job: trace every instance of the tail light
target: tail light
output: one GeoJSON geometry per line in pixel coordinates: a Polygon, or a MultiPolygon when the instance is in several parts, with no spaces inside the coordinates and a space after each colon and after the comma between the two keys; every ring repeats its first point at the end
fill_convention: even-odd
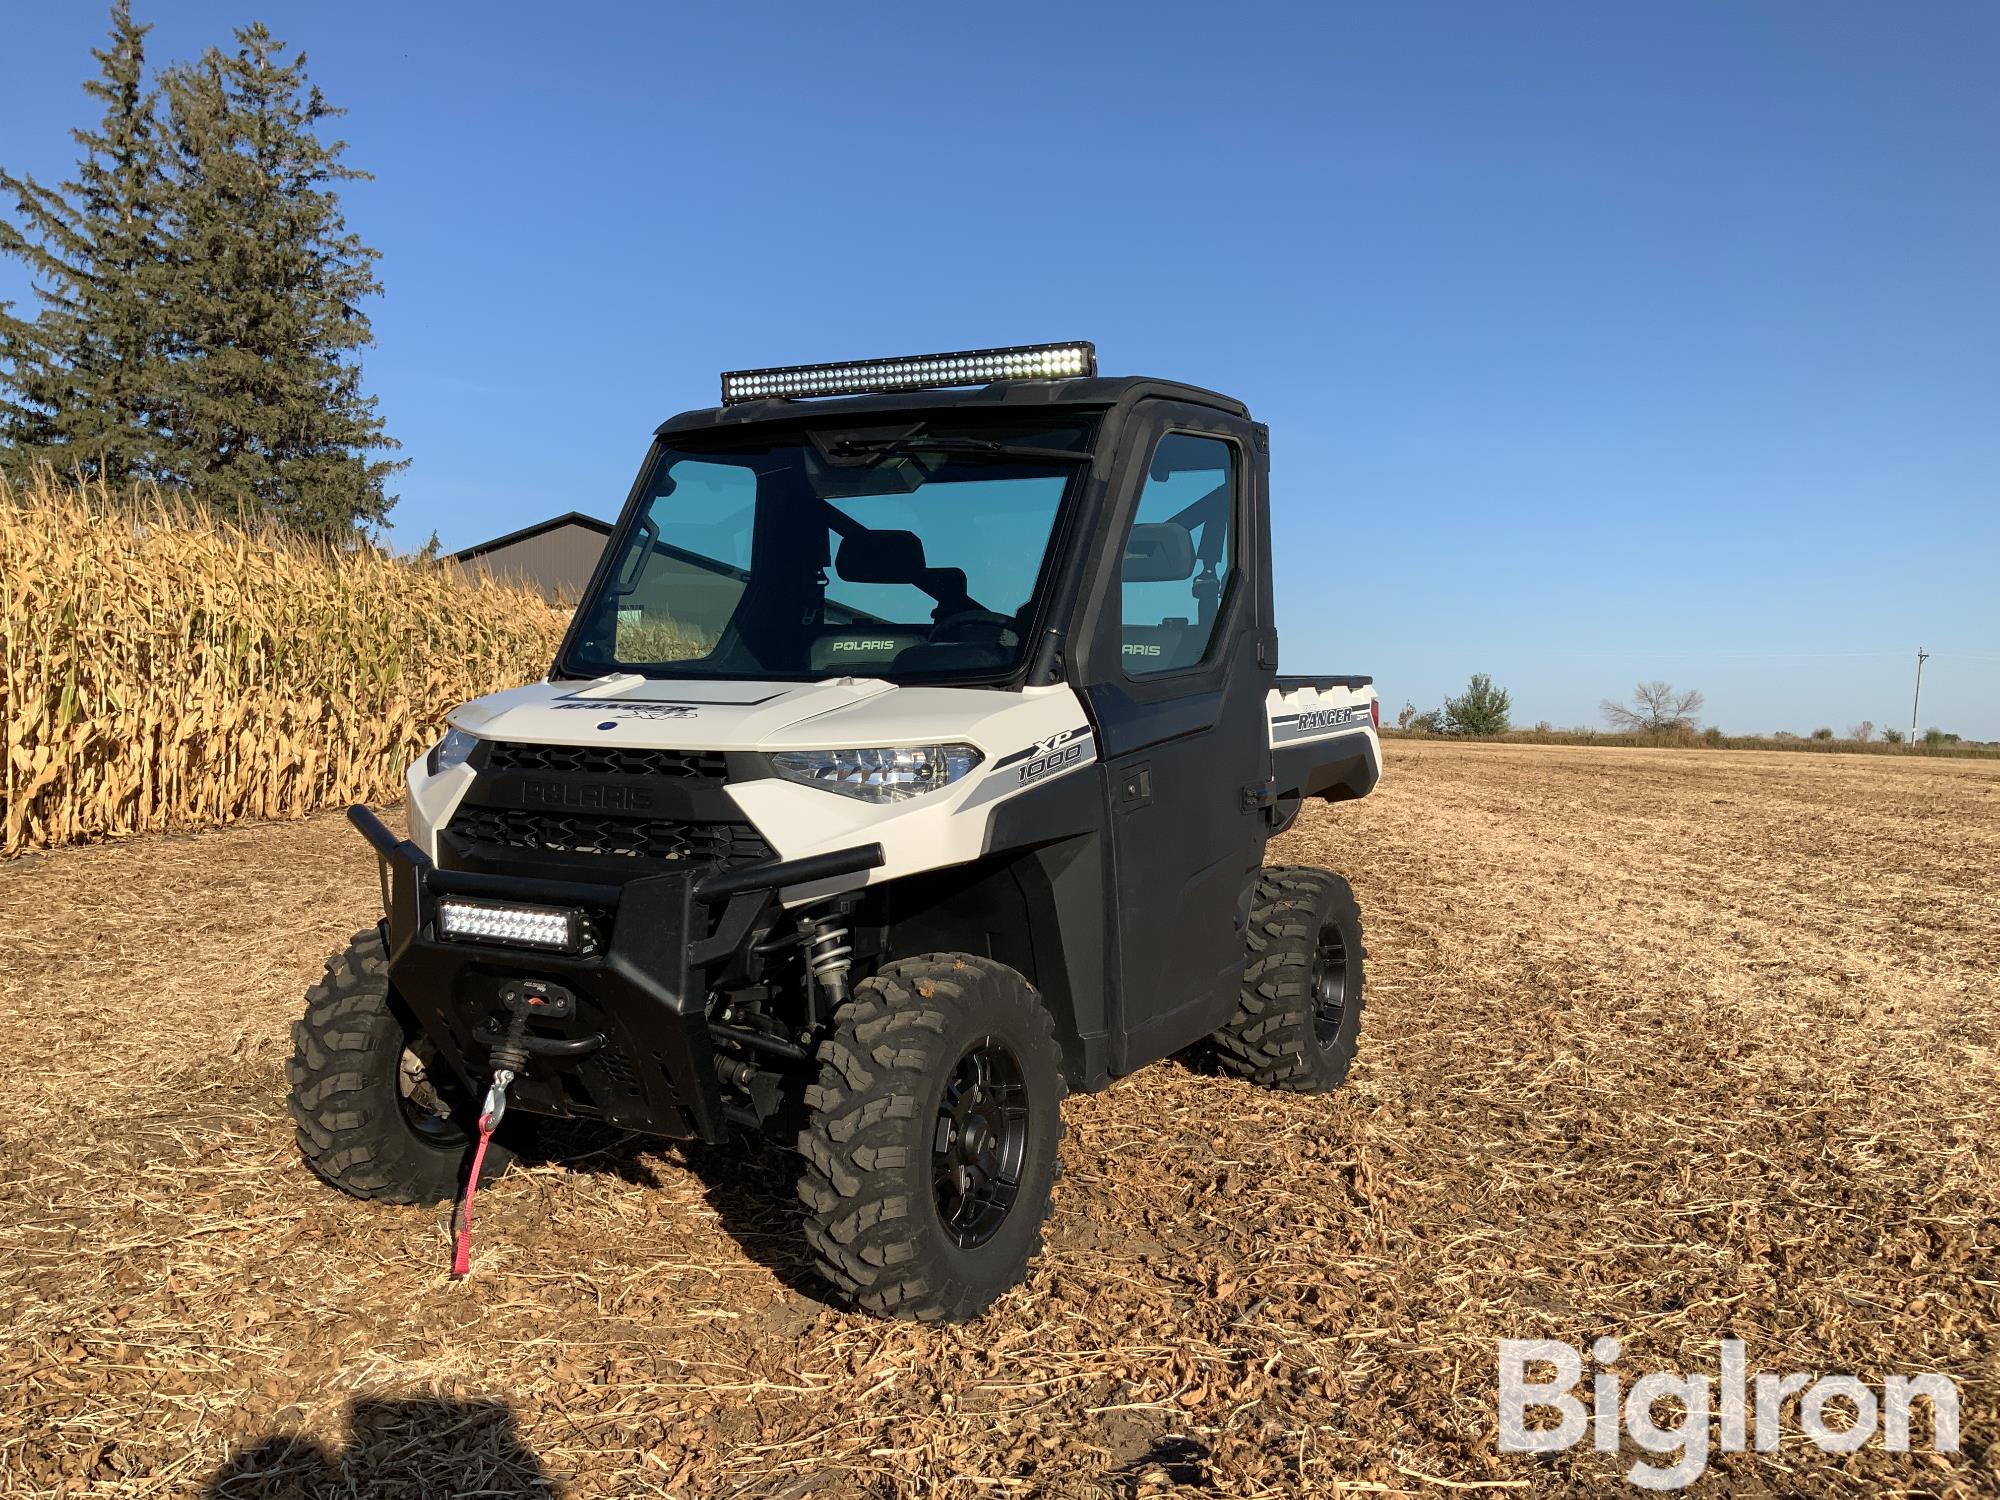
{"type": "Polygon", "coordinates": [[[1370,711],[1372,727],[1379,732],[1381,718],[1379,697],[1370,697],[1370,711]]]}

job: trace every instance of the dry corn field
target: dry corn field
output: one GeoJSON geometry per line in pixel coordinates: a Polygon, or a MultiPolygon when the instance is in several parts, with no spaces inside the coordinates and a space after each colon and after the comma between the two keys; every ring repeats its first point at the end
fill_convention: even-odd
{"type": "Polygon", "coordinates": [[[359,548],[339,553],[301,540],[252,534],[152,496],[67,487],[45,474],[23,488],[0,482],[0,854],[128,833],[296,815],[349,801],[399,796],[404,768],[434,740],[448,708],[531,675],[551,658],[566,621],[534,594],[359,548]]]}
{"type": "Polygon", "coordinates": [[[323,957],[375,914],[371,863],[337,816],[62,850],[0,865],[0,1007],[9,1085],[0,1118],[0,1492],[104,1495],[1053,1496],[1563,1493],[1614,1485],[1638,1453],[1502,1454],[1495,1438],[1495,1340],[1621,1338],[1624,1370],[1715,1371],[1720,1338],[1744,1339],[1751,1370],[1952,1374],[1963,1392],[1962,1451],[1934,1455],[1920,1405],[1914,1453],[1824,1454],[1788,1420],[1777,1452],[1715,1455],[1695,1494],[2000,1493],[2000,1177],[1991,1130],[2000,1089],[2000,768],[1986,762],[1397,744],[1375,798],[1309,812],[1274,855],[1349,871],[1369,925],[1369,1004],[1360,1063],[1330,1099],[1279,1097],[1172,1062],[1072,1102],[1047,1253],[986,1320],[945,1330],[875,1322],[825,1306],[804,1271],[782,1156],[574,1138],[482,1193],[473,1276],[447,1281],[446,1213],[347,1202],[304,1172],[282,1103],[288,1026],[323,957]]]}

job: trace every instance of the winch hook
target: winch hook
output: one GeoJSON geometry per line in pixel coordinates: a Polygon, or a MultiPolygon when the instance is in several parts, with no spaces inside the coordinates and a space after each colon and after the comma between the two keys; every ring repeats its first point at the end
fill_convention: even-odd
{"type": "Polygon", "coordinates": [[[502,989],[501,998],[511,1015],[505,1036],[490,1049],[489,1059],[494,1065],[492,1079],[484,1099],[478,1121],[478,1137],[471,1160],[458,1217],[450,1276],[457,1280],[469,1274],[471,1246],[472,1207],[487,1148],[506,1111],[507,1090],[526,1065],[528,1053],[525,1044],[526,1026],[534,1001],[520,986],[511,984],[502,989]]]}

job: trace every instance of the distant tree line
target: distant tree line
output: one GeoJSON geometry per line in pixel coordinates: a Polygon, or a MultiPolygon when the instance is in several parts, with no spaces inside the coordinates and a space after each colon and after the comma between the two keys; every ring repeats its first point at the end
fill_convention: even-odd
{"type": "MultiPolygon", "coordinates": [[[[1640,681],[1628,700],[1603,699],[1599,709],[1613,733],[1664,744],[1693,744],[1698,737],[1709,745],[1721,745],[1729,738],[1715,725],[1702,730],[1699,721],[1705,698],[1699,689],[1678,689],[1663,680],[1640,681]]],[[[1412,734],[1491,737],[1512,734],[1510,693],[1494,685],[1489,673],[1473,674],[1465,691],[1432,710],[1421,710],[1407,700],[1395,720],[1396,729],[1412,734]]],[[[1921,739],[1930,748],[1961,744],[1961,736],[1931,727],[1921,739]]],[[[1873,721],[1865,720],[1849,729],[1847,740],[1857,744],[1869,744],[1878,734],[1873,721]]],[[[1527,733],[1575,738],[1595,732],[1587,730],[1559,731],[1545,719],[1527,733]]],[[[1837,741],[1831,726],[1814,729],[1809,739],[1823,744],[1837,741]]],[[[1893,727],[1880,730],[1882,743],[1902,744],[1904,735],[1893,727]]],[[[1798,741],[1800,736],[1779,730],[1769,738],[1776,742],[1798,741]]]]}
{"type": "Polygon", "coordinates": [[[1448,697],[1440,708],[1421,712],[1407,702],[1397,718],[1397,728],[1420,734],[1481,735],[1505,735],[1511,728],[1511,697],[1507,690],[1495,687],[1489,674],[1477,673],[1471,677],[1466,691],[1455,697],[1448,697]]]}
{"type": "Polygon", "coordinates": [[[0,250],[26,263],[40,307],[29,317],[0,302],[0,466],[18,473],[39,464],[120,486],[138,480],[197,495],[223,513],[337,535],[383,522],[395,500],[385,486],[404,463],[382,456],[396,448],[362,383],[358,352],[373,341],[364,303],[382,290],[374,272],[378,254],[345,225],[337,186],[368,175],[344,165],[345,142],[321,140],[321,126],[340,114],[307,79],[306,61],[257,22],[235,32],[236,48],[168,67],[147,82],[143,26],[116,0],[98,74],[84,88],[104,111],[96,127],[71,132],[83,151],[72,178],[54,187],[0,168],[0,188],[13,198],[18,217],[0,221],[0,250]]]}
{"type": "Polygon", "coordinates": [[[1602,700],[1600,709],[1607,722],[1616,730],[1653,734],[1670,733],[1692,734],[1698,726],[1698,717],[1705,700],[1701,690],[1676,690],[1668,682],[1654,680],[1639,682],[1629,703],[1608,699],[1602,700]]]}
{"type": "MultiPolygon", "coordinates": [[[[1502,735],[1511,732],[1511,693],[1495,685],[1488,673],[1475,673],[1462,694],[1448,698],[1435,710],[1420,710],[1407,701],[1396,722],[1398,728],[1415,733],[1472,736],[1502,735]]],[[[1654,734],[1693,734],[1704,699],[1699,690],[1677,691],[1665,681],[1640,682],[1629,704],[1605,699],[1601,710],[1616,730],[1654,734]]],[[[1548,733],[1549,726],[1544,722],[1537,730],[1548,733]]]]}

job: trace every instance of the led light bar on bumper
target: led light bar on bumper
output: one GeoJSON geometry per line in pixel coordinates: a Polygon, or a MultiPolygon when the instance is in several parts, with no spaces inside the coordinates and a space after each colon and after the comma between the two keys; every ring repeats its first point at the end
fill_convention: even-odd
{"type": "Polygon", "coordinates": [[[1089,341],[987,349],[866,361],[725,372],[721,377],[723,405],[755,400],[824,396],[985,384],[993,381],[1078,378],[1096,375],[1095,347],[1089,341]]]}
{"type": "Polygon", "coordinates": [[[583,913],[569,909],[447,897],[438,901],[437,918],[440,935],[444,938],[569,953],[581,951],[583,934],[583,913]]]}
{"type": "Polygon", "coordinates": [[[963,777],[981,762],[981,753],[974,747],[963,743],[931,746],[785,752],[771,754],[770,761],[781,778],[877,803],[901,801],[939,789],[963,777]]]}

